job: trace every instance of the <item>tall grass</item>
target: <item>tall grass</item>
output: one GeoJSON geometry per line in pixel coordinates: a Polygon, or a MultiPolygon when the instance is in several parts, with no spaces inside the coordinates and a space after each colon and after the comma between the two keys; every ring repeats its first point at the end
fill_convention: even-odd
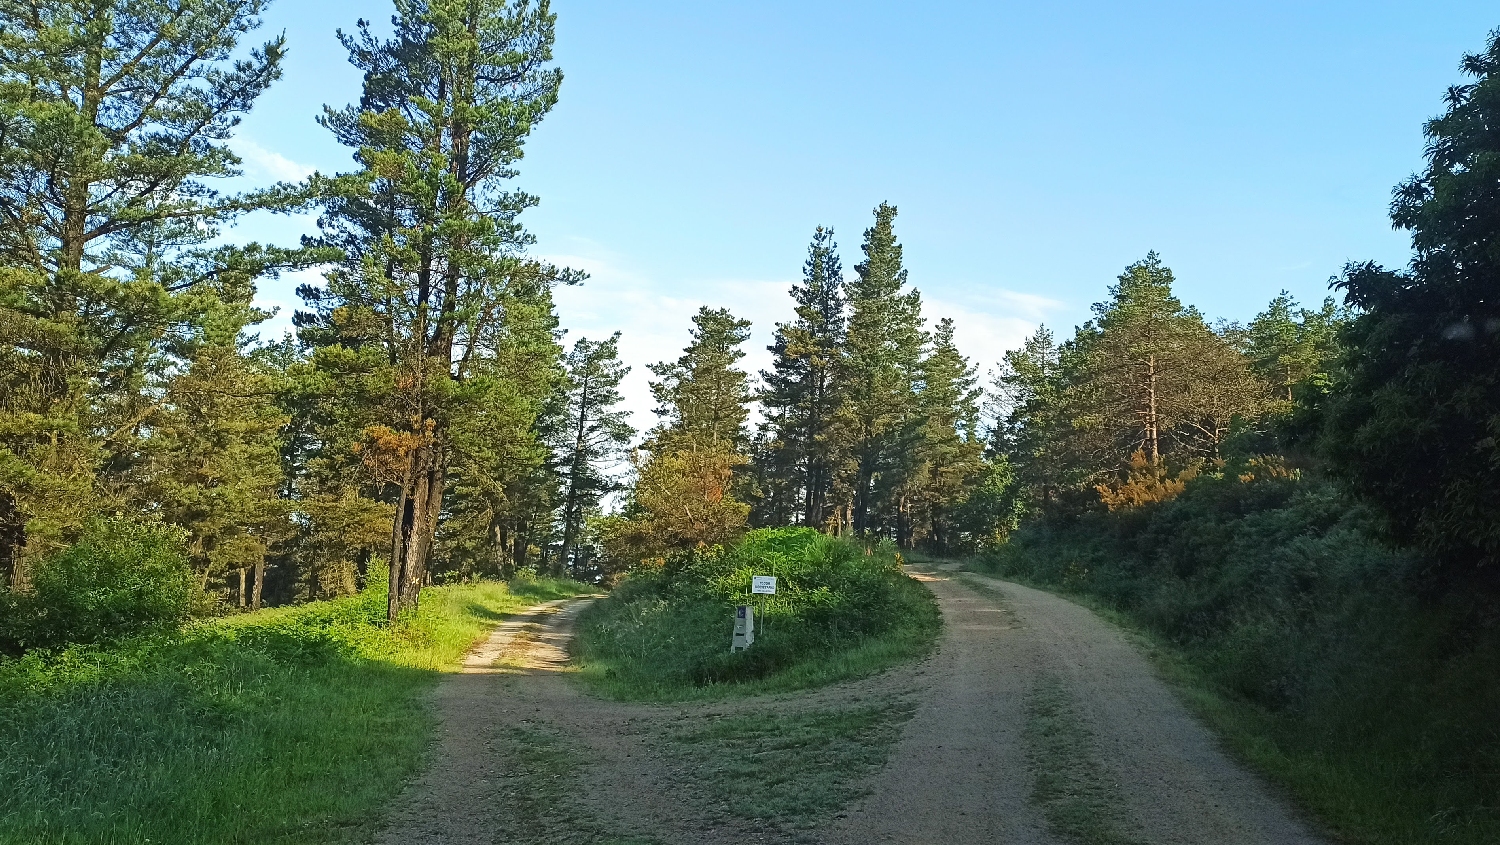
{"type": "Polygon", "coordinates": [[[0,665],[0,843],[309,843],[354,841],[366,835],[379,820],[381,808],[419,765],[433,726],[422,696],[498,620],[538,601],[575,594],[581,585],[539,580],[507,584],[484,582],[425,590],[418,614],[392,629],[382,625],[386,599],[378,593],[201,623],[179,634],[29,655],[0,665]]]}
{"type": "Polygon", "coordinates": [[[868,548],[805,529],[755,530],[730,550],[692,553],[670,561],[660,569],[635,571],[606,600],[587,610],[581,620],[577,651],[582,677],[608,694],[626,698],[667,699],[711,697],[727,693],[798,689],[874,672],[926,651],[934,641],[940,622],[932,594],[902,573],[898,556],[888,545],[868,548]],[[755,606],[759,627],[753,647],[731,655],[732,612],[737,603],[755,606]],[[752,575],[776,575],[779,589],[775,596],[751,596],[752,575]]]}
{"type": "Polygon", "coordinates": [[[993,571],[1081,596],[1116,612],[1159,646],[1163,664],[1196,706],[1243,756],[1292,790],[1301,802],[1353,843],[1494,843],[1500,838],[1500,627],[1483,595],[1429,588],[1420,559],[1387,548],[1374,539],[1369,516],[1348,503],[1326,481],[1285,478],[1240,481],[1232,474],[1195,480],[1177,500],[1133,511],[1034,524],[1019,532],[1008,547],[982,564],[993,571]]]}

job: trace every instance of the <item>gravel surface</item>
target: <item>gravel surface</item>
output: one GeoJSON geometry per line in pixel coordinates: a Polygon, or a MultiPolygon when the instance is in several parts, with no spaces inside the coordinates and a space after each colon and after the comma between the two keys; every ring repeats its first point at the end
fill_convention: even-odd
{"type": "Polygon", "coordinates": [[[1040,678],[1062,679],[1093,737],[1098,764],[1115,780],[1132,841],[1157,845],[1314,845],[1321,842],[1280,797],[1226,755],[1212,735],[1189,715],[1127,638],[1086,609],[1050,594],[997,580],[943,571],[918,575],[939,599],[946,628],[938,651],[924,661],[871,678],[803,694],[681,705],[622,704],[589,698],[567,679],[566,643],[583,601],[549,603],[501,626],[434,695],[441,730],[428,771],[407,789],[377,843],[641,843],[804,842],[936,845],[1060,843],[1034,805],[1026,742],[1028,703],[1040,678]],[[866,796],[818,830],[789,835],[775,826],[732,817],[715,797],[704,792],[667,747],[667,737],[687,724],[734,713],[823,710],[895,695],[921,702],[881,770],[865,783],[866,796]],[[567,783],[555,785],[546,801],[527,797],[539,775],[517,730],[543,737],[574,760],[567,783]]]}

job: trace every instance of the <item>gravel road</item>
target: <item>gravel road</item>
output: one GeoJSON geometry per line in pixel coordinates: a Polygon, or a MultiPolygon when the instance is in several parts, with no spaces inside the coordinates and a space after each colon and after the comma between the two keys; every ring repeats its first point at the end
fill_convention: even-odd
{"type": "Polygon", "coordinates": [[[1028,803],[1033,783],[1023,740],[1028,694],[1042,677],[1059,678],[1070,691],[1095,742],[1095,754],[1126,805],[1118,808],[1132,841],[1157,845],[1313,845],[1321,842],[1282,799],[1223,752],[1216,739],[1187,712],[1126,637],[1085,608],[1051,594],[995,579],[964,575],[980,589],[969,588],[951,571],[922,576],[939,599],[945,622],[945,637],[926,677],[932,679],[926,701],[911,722],[870,797],[828,839],[836,843],[1054,843],[1042,814],[1028,803]]]}
{"type": "Polygon", "coordinates": [[[922,702],[891,752],[888,764],[867,783],[868,795],[820,829],[797,833],[796,842],[938,845],[1056,843],[1064,845],[1033,800],[1035,776],[1027,732],[1030,700],[1041,681],[1063,686],[1088,730],[1094,762],[1108,777],[1125,841],[1154,845],[1319,845],[1323,843],[1278,795],[1226,755],[1214,737],[1184,710],[1136,648],[1117,630],[1076,604],[1053,595],[999,580],[942,571],[917,575],[937,595],[946,625],[940,648],[925,661],[871,678],[806,694],[710,705],[642,705],[592,700],[566,678],[566,643],[581,603],[550,603],[501,626],[434,695],[441,730],[428,771],[407,789],[377,843],[695,843],[788,841],[774,828],[728,817],[700,795],[663,744],[672,724],[748,706],[769,714],[824,708],[896,687],[922,702]],[[545,773],[531,757],[539,737],[574,755],[567,795],[552,797],[549,810],[537,810],[524,796],[545,773]]]}

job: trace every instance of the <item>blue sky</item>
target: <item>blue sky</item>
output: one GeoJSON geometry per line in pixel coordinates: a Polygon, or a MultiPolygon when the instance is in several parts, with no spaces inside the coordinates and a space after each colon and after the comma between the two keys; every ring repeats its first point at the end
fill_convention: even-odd
{"type": "MultiPolygon", "coordinates": [[[[591,272],[589,283],[559,293],[559,309],[572,337],[624,331],[622,350],[636,370],[628,386],[633,409],[646,409],[644,363],[676,355],[698,305],[727,306],[756,323],[750,366],[764,366],[772,323],[791,316],[785,290],[797,277],[814,226],[833,225],[851,272],[874,205],[893,202],[912,283],[924,291],[930,317],[955,317],[961,345],[984,371],[1042,320],[1063,330],[1082,320],[1122,268],[1154,248],[1177,274],[1180,296],[1214,318],[1248,319],[1283,287],[1311,304],[1348,259],[1405,264],[1408,239],[1388,226],[1391,187],[1421,166],[1423,121],[1437,113],[1463,53],[1479,50],[1500,20],[1500,8],[1476,2],[1004,2],[935,4],[758,0],[754,3],[556,0],[559,63],[565,72],[560,104],[532,136],[517,184],[543,201],[524,218],[538,239],[536,252],[591,272]]],[[[384,3],[279,0],[266,15],[266,31],[287,33],[290,51],[284,78],[245,120],[236,144],[257,182],[349,168],[349,157],[313,121],[324,105],[356,100],[359,82],[333,35],[362,17],[385,21],[392,9],[384,3]]],[[[234,238],[290,241],[311,228],[311,218],[258,218],[244,222],[234,238]]],[[[278,333],[296,303],[289,278],[264,285],[262,299],[284,311],[267,329],[278,333]]]]}

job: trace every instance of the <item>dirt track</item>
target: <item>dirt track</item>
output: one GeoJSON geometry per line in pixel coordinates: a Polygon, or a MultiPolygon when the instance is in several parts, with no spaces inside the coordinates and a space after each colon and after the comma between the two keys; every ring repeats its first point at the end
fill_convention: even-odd
{"type": "Polygon", "coordinates": [[[1122,825],[1132,842],[1294,845],[1319,843],[1282,800],[1223,753],[1211,735],[1188,715],[1126,638],[1087,610],[1048,593],[970,575],[978,590],[942,572],[922,577],[941,602],[946,628],[938,653],[920,664],[808,695],[730,703],[659,706],[605,702],[586,697],[566,677],[565,639],[581,604],[553,603],[503,626],[436,695],[442,731],[429,772],[411,786],[378,843],[614,842],[671,843],[818,841],[830,843],[892,842],[916,845],[1059,842],[1031,798],[1034,781],[1027,744],[1028,701],[1041,678],[1056,679],[1067,688],[1090,732],[1097,764],[1112,779],[1122,825]],[[893,690],[917,696],[921,704],[897,741],[886,767],[867,782],[868,797],[816,829],[791,836],[775,825],[734,818],[695,788],[692,777],[663,746],[665,734],[684,720],[710,721],[722,713],[758,708],[771,719],[778,713],[833,706],[893,690]],[[525,799],[524,790],[557,775],[533,754],[539,740],[574,772],[546,803],[525,799]]]}

